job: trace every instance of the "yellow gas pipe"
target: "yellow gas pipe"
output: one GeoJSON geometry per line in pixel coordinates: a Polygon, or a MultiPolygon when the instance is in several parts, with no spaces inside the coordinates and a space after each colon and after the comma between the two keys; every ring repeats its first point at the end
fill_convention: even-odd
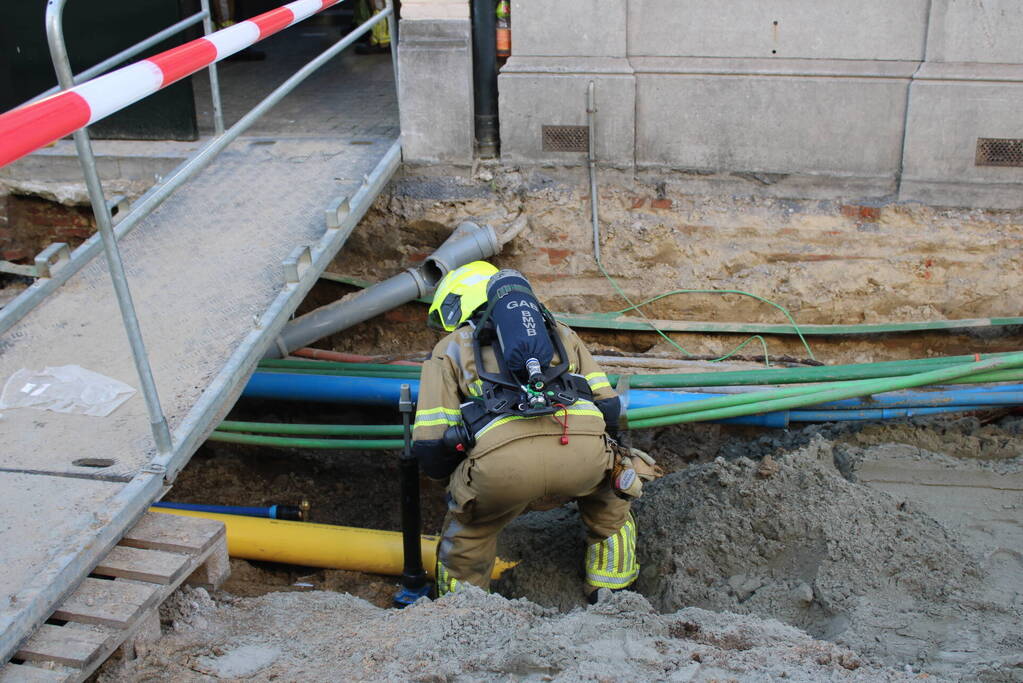
{"type": "MultiPolygon", "coordinates": [[[[229,556],[238,558],[315,567],[342,569],[389,575],[401,575],[403,570],[403,549],[401,533],[397,532],[244,516],[163,508],[150,508],[154,512],[216,520],[225,523],[229,556]]],[[[430,577],[435,576],[437,536],[423,535],[421,541],[423,564],[430,577]]],[[[497,558],[492,575],[494,579],[518,563],[497,558]]]]}

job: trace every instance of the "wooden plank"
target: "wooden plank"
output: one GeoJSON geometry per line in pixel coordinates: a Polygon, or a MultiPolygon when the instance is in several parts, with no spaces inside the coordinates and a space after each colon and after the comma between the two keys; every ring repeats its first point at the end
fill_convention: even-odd
{"type": "Polygon", "coordinates": [[[22,665],[10,663],[0,667],[0,683],[64,683],[75,680],[78,674],[78,670],[61,667],[51,669],[28,665],[22,665]]]}
{"type": "MultiPolygon", "coordinates": [[[[28,662],[55,667],[59,677],[39,679],[78,682],[87,679],[118,646],[127,659],[134,658],[135,644],[159,637],[158,606],[187,578],[218,586],[229,571],[223,523],[202,519],[149,513],[126,536],[135,546],[121,545],[114,548],[96,567],[94,574],[119,577],[112,581],[89,578],[53,613],[53,617],[71,622],[63,626],[43,625],[23,646],[17,657],[28,662]]],[[[23,675],[49,674],[52,670],[36,666],[27,671],[25,665],[10,665],[18,668],[0,683],[23,680],[23,675]]]]}
{"type": "Polygon", "coordinates": [[[145,514],[135,526],[125,534],[120,543],[125,546],[197,554],[205,552],[225,533],[223,523],[216,521],[193,517],[187,517],[150,511],[145,514]]]}
{"type": "Polygon", "coordinates": [[[111,581],[87,577],[82,583],[53,613],[53,618],[67,621],[102,624],[119,628],[129,628],[145,609],[153,606],[161,596],[160,585],[140,583],[120,579],[111,581]]]}
{"type": "Polygon", "coordinates": [[[96,567],[92,573],[98,575],[124,578],[166,585],[171,583],[184,573],[191,559],[191,555],[158,550],[121,546],[116,546],[96,567]]]}
{"type": "Polygon", "coordinates": [[[96,662],[101,655],[104,647],[112,637],[111,632],[88,628],[70,623],[64,626],[42,625],[15,655],[16,658],[27,661],[53,662],[75,668],[83,669],[96,662]]]}

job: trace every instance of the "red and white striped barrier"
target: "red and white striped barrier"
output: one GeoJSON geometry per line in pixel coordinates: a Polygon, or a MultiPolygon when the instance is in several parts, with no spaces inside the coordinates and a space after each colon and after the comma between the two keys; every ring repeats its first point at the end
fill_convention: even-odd
{"type": "Polygon", "coordinates": [[[165,87],[335,4],[342,0],[297,0],[280,7],[141,61],[119,69],[47,98],[10,111],[0,115],[0,168],[48,144],[99,120],[165,87]]]}

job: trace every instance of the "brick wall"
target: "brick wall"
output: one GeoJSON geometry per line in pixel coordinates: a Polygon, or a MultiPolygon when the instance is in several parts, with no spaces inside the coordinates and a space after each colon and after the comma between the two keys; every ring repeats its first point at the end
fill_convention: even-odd
{"type": "Polygon", "coordinates": [[[0,195],[0,259],[29,264],[38,253],[54,242],[66,242],[73,249],[95,232],[95,222],[90,208],[65,206],[58,203],[38,198],[15,195],[0,195]]]}

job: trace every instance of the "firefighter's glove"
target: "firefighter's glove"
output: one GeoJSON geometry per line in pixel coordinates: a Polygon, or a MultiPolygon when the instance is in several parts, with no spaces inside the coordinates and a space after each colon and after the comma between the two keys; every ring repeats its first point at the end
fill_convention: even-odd
{"type": "Polygon", "coordinates": [[[629,448],[629,453],[631,465],[636,472],[638,477],[644,482],[656,479],[664,475],[663,470],[649,454],[637,448],[629,448]]]}

